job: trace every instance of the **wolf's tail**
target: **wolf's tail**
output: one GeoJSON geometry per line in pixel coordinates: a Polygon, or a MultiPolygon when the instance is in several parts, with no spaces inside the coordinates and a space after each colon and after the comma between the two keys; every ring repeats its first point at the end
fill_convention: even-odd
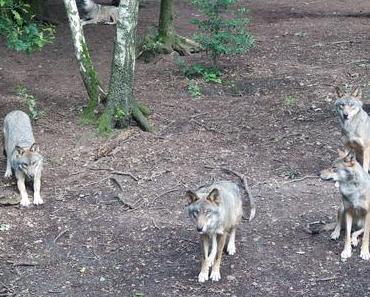
{"type": "Polygon", "coordinates": [[[249,221],[253,220],[256,214],[256,206],[254,197],[251,192],[247,182],[246,177],[242,174],[234,171],[227,168],[220,168],[225,172],[233,174],[239,178],[242,182],[246,192],[247,192],[249,198],[250,208],[250,212],[249,221]]]}

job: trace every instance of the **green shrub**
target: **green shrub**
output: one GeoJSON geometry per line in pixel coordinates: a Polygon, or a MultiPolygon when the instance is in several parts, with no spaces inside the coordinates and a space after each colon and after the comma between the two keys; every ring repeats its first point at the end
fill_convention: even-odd
{"type": "Polygon", "coordinates": [[[53,26],[40,24],[34,21],[34,17],[31,12],[31,8],[27,1],[21,0],[0,0],[0,34],[6,37],[8,47],[20,52],[31,53],[36,49],[40,49],[46,44],[51,42],[54,38],[54,30],[53,26]]]}
{"type": "Polygon", "coordinates": [[[248,12],[247,8],[232,8],[239,0],[192,0],[192,4],[204,14],[206,18],[197,19],[193,19],[192,23],[198,26],[198,32],[194,34],[194,40],[200,43],[202,47],[206,50],[207,55],[211,58],[213,65],[216,66],[219,58],[222,55],[242,54],[254,45],[254,40],[250,33],[246,31],[246,25],[248,24],[249,20],[247,16],[248,12]],[[226,14],[231,11],[232,17],[227,17],[226,14]]]}

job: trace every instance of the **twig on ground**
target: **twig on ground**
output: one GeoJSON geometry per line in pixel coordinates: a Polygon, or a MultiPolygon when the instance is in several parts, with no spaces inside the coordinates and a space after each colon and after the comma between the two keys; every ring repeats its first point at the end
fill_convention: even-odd
{"type": "Polygon", "coordinates": [[[333,276],[324,278],[316,279],[316,282],[325,281],[329,281],[337,279],[337,277],[336,276],[333,276]]]}
{"type": "Polygon", "coordinates": [[[314,175],[308,175],[306,176],[305,176],[301,178],[290,180],[283,183],[280,185],[285,185],[290,183],[299,182],[309,178],[318,178],[318,176],[314,175]]]}
{"type": "Polygon", "coordinates": [[[120,192],[120,193],[117,194],[117,198],[122,204],[130,209],[135,209],[135,206],[131,204],[124,200],[122,193],[124,192],[123,189],[123,188],[119,182],[113,177],[110,177],[111,181],[119,188],[120,192]]]}
{"type": "Polygon", "coordinates": [[[57,241],[57,240],[67,232],[70,230],[68,229],[66,229],[64,230],[57,235],[54,240],[54,245],[57,241]]]}
{"type": "Polygon", "coordinates": [[[90,170],[97,171],[108,171],[112,174],[119,175],[129,176],[130,177],[136,181],[139,181],[139,178],[132,174],[133,173],[127,172],[118,171],[112,168],[100,168],[86,167],[90,170]]]}
{"type": "Polygon", "coordinates": [[[155,197],[151,202],[152,206],[156,201],[156,200],[165,195],[170,193],[182,190],[182,188],[177,187],[172,189],[171,189],[160,194],[155,197]]]}
{"type": "Polygon", "coordinates": [[[193,122],[202,127],[206,130],[212,132],[218,133],[224,135],[226,134],[213,128],[209,127],[206,125],[198,121],[193,118],[192,119],[191,117],[190,122],[193,122]]]}
{"type": "Polygon", "coordinates": [[[12,265],[15,266],[35,266],[40,265],[36,262],[21,262],[7,261],[7,263],[12,265]]]}
{"type": "Polygon", "coordinates": [[[152,218],[152,222],[154,226],[156,229],[160,229],[157,225],[154,219],[155,218],[152,218]]]}

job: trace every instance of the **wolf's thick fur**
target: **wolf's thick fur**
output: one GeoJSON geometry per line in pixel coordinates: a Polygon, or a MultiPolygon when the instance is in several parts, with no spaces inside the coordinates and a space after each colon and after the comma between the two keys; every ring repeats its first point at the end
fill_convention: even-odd
{"type": "Polygon", "coordinates": [[[345,259],[351,257],[352,249],[351,242],[355,247],[358,243],[357,239],[360,234],[364,233],[360,255],[363,260],[370,260],[369,245],[370,217],[370,176],[358,162],[352,152],[343,152],[339,151],[339,158],[335,160],[331,168],[321,171],[320,177],[325,180],[333,180],[339,184],[339,189],[342,199],[342,203],[338,211],[337,221],[336,226],[331,236],[334,239],[339,238],[342,227],[345,229],[345,245],[340,258],[345,259]],[[361,229],[354,232],[351,239],[351,231],[354,224],[361,229]]]}
{"type": "Polygon", "coordinates": [[[356,89],[352,94],[343,94],[340,89],[336,87],[338,98],[335,103],[335,106],[338,113],[342,130],[342,140],[346,148],[354,151],[357,159],[366,171],[369,171],[370,159],[370,118],[366,112],[362,108],[362,103],[361,99],[362,95],[360,89],[356,89]]]}
{"type": "Polygon", "coordinates": [[[201,270],[198,276],[198,281],[201,282],[208,280],[209,274],[209,267],[212,267],[210,278],[214,281],[217,281],[221,279],[220,270],[221,260],[227,234],[231,234],[227,246],[227,252],[231,255],[235,254],[235,237],[236,227],[239,223],[242,217],[243,212],[242,205],[242,200],[238,184],[228,181],[219,181],[207,186],[200,187],[196,192],[188,191],[186,195],[189,201],[187,208],[188,215],[196,225],[198,231],[201,236],[202,253],[201,266],[201,270]],[[212,249],[209,255],[209,240],[212,240],[212,249]]]}
{"type": "Polygon", "coordinates": [[[105,5],[101,5],[96,3],[92,0],[79,0],[77,2],[81,20],[81,25],[101,23],[106,24],[116,24],[118,17],[118,7],[114,6],[105,5]]]}
{"type": "Polygon", "coordinates": [[[14,171],[17,181],[17,185],[21,195],[21,200],[20,205],[29,207],[30,203],[26,189],[25,184],[26,179],[33,180],[34,196],[33,202],[35,205],[44,204],[40,194],[41,182],[41,175],[43,163],[43,158],[38,151],[38,147],[35,143],[30,119],[26,113],[16,110],[7,114],[4,120],[4,149],[7,159],[7,165],[5,175],[5,177],[10,177],[14,171]]]}

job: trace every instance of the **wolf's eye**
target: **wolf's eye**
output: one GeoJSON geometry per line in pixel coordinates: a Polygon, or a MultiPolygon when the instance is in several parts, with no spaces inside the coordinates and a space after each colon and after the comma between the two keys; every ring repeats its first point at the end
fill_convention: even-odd
{"type": "Polygon", "coordinates": [[[195,219],[198,215],[199,211],[198,210],[194,210],[192,213],[192,214],[195,219]]]}
{"type": "Polygon", "coordinates": [[[22,162],[21,165],[21,167],[25,168],[28,167],[28,164],[24,162],[22,162]]]}

